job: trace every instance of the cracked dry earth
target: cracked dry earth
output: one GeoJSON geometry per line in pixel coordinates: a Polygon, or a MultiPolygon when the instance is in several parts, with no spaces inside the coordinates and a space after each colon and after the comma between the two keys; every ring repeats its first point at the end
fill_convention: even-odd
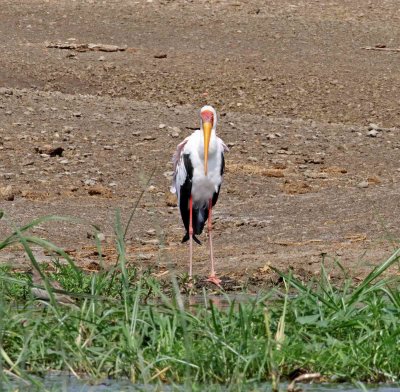
{"type": "MultiPolygon", "coordinates": [[[[187,271],[187,245],[179,243],[183,235],[179,214],[169,191],[172,170],[171,157],[177,144],[198,125],[198,109],[207,102],[215,106],[220,114],[218,134],[230,147],[222,193],[215,210],[215,250],[218,272],[238,282],[259,286],[277,281],[270,267],[287,270],[306,280],[319,273],[322,259],[330,268],[338,259],[353,278],[361,278],[396,249],[400,237],[399,218],[400,147],[399,66],[400,53],[361,49],[373,45],[400,46],[399,11],[395,1],[386,1],[378,8],[370,1],[252,1],[136,1],[25,1],[18,4],[5,0],[0,17],[2,55],[0,59],[0,207],[7,215],[0,222],[0,238],[4,238],[14,225],[22,225],[39,216],[51,214],[74,216],[100,226],[106,261],[115,261],[114,228],[116,209],[120,209],[124,225],[144,189],[127,236],[128,262],[143,269],[151,267],[155,275],[165,278],[187,271]],[[80,51],[47,47],[49,42],[117,45],[125,50],[116,52],[80,51]]],[[[98,259],[89,226],[54,221],[35,228],[34,234],[50,240],[65,248],[83,268],[93,269],[98,259]]],[[[0,253],[0,261],[24,269],[28,262],[19,248],[8,248],[0,253]]],[[[207,248],[195,246],[195,273],[202,277],[209,271],[207,248]]],[[[36,250],[39,260],[49,260],[49,255],[36,250]]],[[[330,273],[333,279],[341,276],[337,269],[330,273]]]]}

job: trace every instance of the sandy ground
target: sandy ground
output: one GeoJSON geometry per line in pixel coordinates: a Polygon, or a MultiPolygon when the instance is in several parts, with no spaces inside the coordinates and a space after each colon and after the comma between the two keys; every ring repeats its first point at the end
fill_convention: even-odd
{"type": "MultiPolygon", "coordinates": [[[[206,103],[214,105],[220,114],[218,134],[230,146],[225,181],[215,212],[215,248],[218,272],[240,281],[260,285],[276,280],[269,266],[287,270],[306,280],[319,272],[322,259],[331,267],[338,259],[353,277],[359,278],[391,254],[400,239],[400,157],[400,51],[368,50],[364,47],[400,48],[400,11],[397,0],[382,1],[379,5],[367,0],[331,1],[132,1],[3,0],[0,20],[0,207],[7,215],[0,222],[0,239],[17,226],[47,214],[76,216],[101,227],[107,261],[115,260],[114,231],[116,209],[120,209],[124,225],[141,193],[145,189],[127,234],[128,255],[131,265],[152,269],[164,277],[187,271],[187,246],[179,243],[183,235],[179,214],[169,194],[172,155],[177,144],[198,126],[198,109],[206,103]],[[85,49],[63,49],[48,47],[52,43],[116,45],[123,50],[112,52],[85,49]]],[[[98,259],[88,225],[61,222],[41,225],[33,232],[67,249],[83,267],[98,259]]],[[[195,247],[195,273],[204,276],[209,272],[207,246],[195,247]]],[[[8,248],[0,253],[0,262],[18,266],[25,263],[21,250],[8,248]]]]}

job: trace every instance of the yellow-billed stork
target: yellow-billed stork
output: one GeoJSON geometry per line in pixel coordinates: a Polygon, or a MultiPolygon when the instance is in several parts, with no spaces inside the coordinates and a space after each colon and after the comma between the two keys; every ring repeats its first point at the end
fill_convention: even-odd
{"type": "Polygon", "coordinates": [[[189,279],[192,279],[193,240],[199,244],[201,244],[196,236],[202,233],[205,224],[208,219],[208,232],[211,268],[211,273],[207,280],[219,286],[221,281],[216,275],[215,271],[212,238],[212,207],[216,204],[222,183],[225,163],[224,152],[229,150],[220,138],[216,136],[217,115],[215,109],[211,106],[204,106],[200,111],[201,127],[180,143],[173,157],[174,169],[173,184],[170,191],[177,194],[179,208],[186,232],[181,242],[190,241],[189,248],[189,279]]]}

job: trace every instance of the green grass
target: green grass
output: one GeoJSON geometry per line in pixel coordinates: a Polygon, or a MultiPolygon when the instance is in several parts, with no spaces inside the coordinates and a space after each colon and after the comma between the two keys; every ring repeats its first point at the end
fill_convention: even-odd
{"type": "MultiPolygon", "coordinates": [[[[176,279],[171,282],[172,291],[166,295],[159,283],[148,274],[138,275],[135,270],[127,268],[123,230],[117,213],[115,232],[118,262],[112,269],[98,273],[86,274],[78,269],[71,258],[61,249],[49,242],[28,234],[31,228],[48,220],[66,219],[54,217],[42,218],[18,229],[0,243],[0,250],[19,244],[26,252],[34,268],[40,268],[43,276],[60,281],[68,291],[76,295],[78,306],[69,307],[58,304],[53,298],[47,306],[38,306],[30,294],[30,279],[27,275],[14,273],[7,267],[0,268],[0,384],[20,379],[32,382],[40,388],[40,381],[33,376],[41,376],[52,370],[67,371],[77,376],[85,375],[92,379],[100,379],[105,377],[129,379],[132,383],[186,385],[195,390],[206,384],[208,390],[219,390],[221,384],[229,390],[239,390],[268,381],[278,389],[281,381],[287,379],[295,372],[320,372],[325,380],[375,382],[398,382],[400,373],[400,291],[397,277],[383,278],[382,273],[399,261],[400,249],[395,252],[357,285],[347,278],[337,288],[331,285],[323,265],[319,280],[307,284],[281,273],[284,283],[281,287],[262,294],[246,303],[232,304],[225,309],[219,309],[212,305],[193,308],[184,307],[176,279]],[[32,245],[40,246],[54,253],[54,262],[49,273],[38,263],[31,249],[32,245]]],[[[102,249],[97,241],[100,257],[102,249]]]]}

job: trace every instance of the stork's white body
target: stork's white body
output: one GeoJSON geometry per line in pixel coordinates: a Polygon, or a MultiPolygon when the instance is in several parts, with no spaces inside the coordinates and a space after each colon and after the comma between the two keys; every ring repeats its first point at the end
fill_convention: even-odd
{"type": "Polygon", "coordinates": [[[208,167],[208,172],[205,176],[204,167],[204,138],[201,130],[196,130],[180,144],[174,157],[175,174],[174,175],[173,186],[171,191],[177,194],[179,204],[181,186],[185,183],[188,174],[184,164],[183,155],[188,154],[193,168],[192,187],[191,194],[194,206],[199,207],[206,206],[215,193],[218,193],[223,180],[222,175],[223,155],[227,148],[223,141],[216,135],[214,129],[212,133],[209,146],[208,167]]]}

